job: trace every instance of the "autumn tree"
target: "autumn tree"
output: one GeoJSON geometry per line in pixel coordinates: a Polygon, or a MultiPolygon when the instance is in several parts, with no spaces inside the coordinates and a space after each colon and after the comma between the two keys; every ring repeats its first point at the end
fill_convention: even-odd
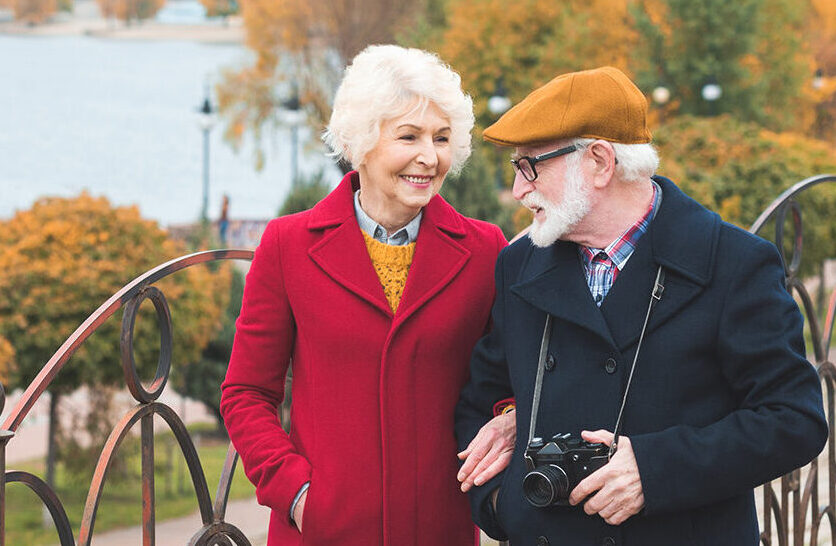
{"type": "MultiPolygon", "coordinates": [[[[141,218],[136,207],[112,207],[106,199],[83,194],[75,198],[45,198],[0,224],[0,304],[0,335],[10,342],[15,352],[15,363],[9,387],[26,387],[68,336],[102,303],[123,286],[143,272],[185,252],[183,246],[172,240],[152,221],[141,218]]],[[[169,302],[174,329],[173,369],[198,360],[204,347],[216,333],[229,296],[230,274],[228,268],[193,267],[157,283],[169,302]]],[[[119,356],[121,312],[102,324],[79,349],[50,385],[50,437],[48,463],[55,460],[56,413],[59,398],[83,385],[115,385],[124,382],[119,356]]],[[[134,351],[142,378],[152,377],[157,361],[159,337],[156,315],[150,302],[145,302],[136,321],[134,351]]],[[[54,474],[51,463],[46,474],[50,482],[54,474]]]]}
{"type": "Polygon", "coordinates": [[[756,122],[775,130],[804,129],[812,119],[813,100],[808,92],[812,74],[812,54],[805,38],[810,20],[810,3],[793,0],[741,0],[734,2],[719,0],[637,0],[630,9],[642,38],[636,52],[634,65],[640,87],[648,91],[657,85],[668,86],[681,114],[709,115],[728,112],[742,119],[756,122]],[[722,94],[716,101],[705,101],[700,92],[709,82],[721,86],[722,94]]]}
{"type": "Polygon", "coordinates": [[[154,17],[161,7],[165,4],[165,0],[97,0],[102,16],[106,18],[114,18],[124,22],[127,26],[133,22],[137,22],[154,17]]]}
{"type": "MultiPolygon", "coordinates": [[[[655,131],[654,138],[662,159],[660,173],[671,178],[685,191],[708,208],[717,212],[726,220],[747,230],[765,208],[784,191],[795,183],[815,174],[836,173],[836,153],[825,143],[792,133],[773,133],[751,122],[741,122],[728,114],[716,117],[680,116],[655,131]]],[[[824,184],[802,194],[800,199],[804,221],[804,274],[818,273],[824,259],[836,256],[836,225],[833,221],[833,212],[836,208],[836,185],[824,184]]],[[[774,233],[774,229],[765,229],[761,234],[769,239],[774,233]]]]}
{"type": "Polygon", "coordinates": [[[408,19],[420,3],[407,0],[333,0],[326,2],[312,2],[305,0],[242,0],[241,5],[247,45],[255,54],[254,64],[225,71],[218,89],[219,108],[226,121],[225,138],[235,146],[239,146],[246,135],[250,135],[257,145],[256,166],[263,165],[264,155],[261,146],[263,135],[281,124],[280,109],[294,93],[298,93],[301,105],[309,117],[308,122],[318,134],[330,118],[332,98],[347,63],[368,44],[392,42],[399,21],[408,19]]]}
{"type": "Polygon", "coordinates": [[[208,17],[221,17],[225,18],[231,15],[238,13],[239,9],[239,4],[237,0],[200,0],[202,5],[204,6],[208,17]]]}
{"type": "Polygon", "coordinates": [[[10,4],[12,8],[14,16],[17,21],[33,24],[42,24],[58,10],[58,4],[57,0],[11,0],[10,4]]]}
{"type": "MultiPolygon", "coordinates": [[[[444,31],[425,40],[421,35],[403,36],[407,44],[434,50],[462,76],[463,88],[473,96],[475,112],[481,128],[495,120],[487,110],[487,102],[501,77],[511,99],[516,104],[532,90],[544,84],[561,73],[609,64],[628,71],[630,54],[638,37],[629,24],[626,0],[592,0],[585,2],[555,2],[547,0],[522,0],[511,7],[502,0],[447,0],[444,31]]],[[[425,18],[438,16],[428,11],[425,18]]]]}

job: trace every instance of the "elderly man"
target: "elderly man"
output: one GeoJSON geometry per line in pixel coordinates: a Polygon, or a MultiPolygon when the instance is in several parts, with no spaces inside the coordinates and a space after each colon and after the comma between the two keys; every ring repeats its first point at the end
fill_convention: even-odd
{"type": "Polygon", "coordinates": [[[493,452],[484,440],[458,476],[470,493],[474,520],[491,536],[522,545],[666,545],[754,546],[759,542],[753,488],[813,459],[825,443],[827,431],[817,373],[806,359],[801,314],[785,287],[782,262],[774,245],[726,223],[684,194],[672,181],[654,174],[658,161],[646,123],[647,100],[621,71],[608,67],[562,75],[535,91],[484,132],[485,140],[515,148],[512,161],[517,170],[512,195],[535,214],[529,233],[501,253],[496,266],[497,297],[492,311],[493,329],[474,349],[470,378],[457,407],[456,428],[460,448],[465,449],[492,415],[498,399],[514,399],[517,434],[513,455],[493,452]],[[485,482],[482,471],[511,459],[506,471],[485,482]]]}

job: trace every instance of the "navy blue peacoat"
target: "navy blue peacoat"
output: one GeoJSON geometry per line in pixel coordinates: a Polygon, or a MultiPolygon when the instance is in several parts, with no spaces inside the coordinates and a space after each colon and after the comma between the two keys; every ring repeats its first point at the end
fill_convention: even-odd
{"type": "Polygon", "coordinates": [[[492,537],[511,540],[512,545],[588,546],[599,545],[652,546],[656,545],[753,546],[759,542],[753,488],[810,461],[821,451],[827,436],[819,378],[805,356],[801,313],[786,289],[782,261],[774,245],[726,223],[681,192],[669,179],[654,177],[662,189],[662,201],[655,218],[599,309],[592,300],[575,243],[561,242],[540,250],[525,237],[501,252],[496,269],[497,296],[492,312],[493,330],[475,346],[470,377],[456,410],[456,433],[462,450],[490,418],[494,401],[515,396],[517,436],[512,462],[504,472],[470,493],[474,521],[492,537]],[[666,290],[651,316],[625,410],[623,434],[631,438],[643,486],[645,509],[619,526],[608,526],[600,516],[587,516],[580,507],[534,508],[523,497],[524,459],[540,343],[547,312],[555,318],[549,353],[557,364],[545,372],[536,435],[548,438],[555,433],[614,428],[629,368],[634,355],[657,267],[661,264],[666,269],[666,290]],[[490,492],[500,486],[495,515],[489,505],[490,492]]]}

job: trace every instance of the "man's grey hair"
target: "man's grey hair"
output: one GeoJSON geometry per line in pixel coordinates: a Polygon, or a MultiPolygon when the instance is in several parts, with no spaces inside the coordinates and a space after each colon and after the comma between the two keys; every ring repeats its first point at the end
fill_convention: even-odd
{"type": "MultiPolygon", "coordinates": [[[[659,157],[655,148],[651,143],[631,144],[626,144],[610,142],[613,147],[617,161],[614,174],[620,179],[629,182],[649,179],[655,173],[659,165],[659,157]]],[[[579,138],[571,142],[583,150],[597,139],[579,138]]]]}

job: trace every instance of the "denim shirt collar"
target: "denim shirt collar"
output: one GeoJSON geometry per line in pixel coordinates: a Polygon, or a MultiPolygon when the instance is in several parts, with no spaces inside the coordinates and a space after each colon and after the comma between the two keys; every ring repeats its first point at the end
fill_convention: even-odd
{"type": "Polygon", "coordinates": [[[423,209],[405,226],[390,236],[385,229],[376,222],[362,209],[359,199],[360,189],[354,193],[354,207],[357,220],[359,225],[362,230],[377,241],[386,244],[396,246],[400,246],[416,242],[423,213],[423,209]]]}

